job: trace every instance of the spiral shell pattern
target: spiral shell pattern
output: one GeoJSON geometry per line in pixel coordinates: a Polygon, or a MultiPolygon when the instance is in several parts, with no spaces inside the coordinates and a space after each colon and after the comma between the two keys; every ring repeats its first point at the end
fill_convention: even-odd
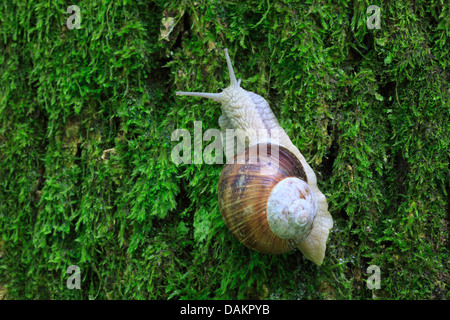
{"type": "Polygon", "coordinates": [[[288,177],[296,177],[307,182],[307,177],[301,163],[294,154],[285,147],[266,143],[261,143],[249,147],[245,151],[245,161],[238,163],[239,154],[235,158],[235,163],[227,164],[222,171],[219,179],[218,194],[220,211],[230,232],[245,246],[262,253],[272,254],[283,253],[291,250],[298,244],[297,240],[282,239],[271,230],[267,217],[267,202],[274,187],[282,180],[288,177]]]}

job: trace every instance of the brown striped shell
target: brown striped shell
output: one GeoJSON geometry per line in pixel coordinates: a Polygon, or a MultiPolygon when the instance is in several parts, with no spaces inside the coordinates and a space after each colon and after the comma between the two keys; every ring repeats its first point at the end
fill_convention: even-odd
{"type": "Polygon", "coordinates": [[[267,217],[267,202],[275,185],[284,179],[290,177],[296,177],[307,182],[305,171],[301,163],[293,153],[281,146],[277,146],[261,143],[250,147],[245,150],[245,163],[236,163],[237,155],[233,164],[227,164],[222,171],[219,179],[218,194],[220,211],[231,233],[244,245],[256,251],[269,254],[283,253],[291,250],[308,235],[306,234],[299,238],[289,240],[280,238],[271,230],[267,217]],[[262,153],[261,150],[268,150],[262,153]]]}

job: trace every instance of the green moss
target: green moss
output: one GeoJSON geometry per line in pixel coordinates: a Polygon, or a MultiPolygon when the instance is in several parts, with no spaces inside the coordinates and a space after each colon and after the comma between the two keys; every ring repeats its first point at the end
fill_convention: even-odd
{"type": "Polygon", "coordinates": [[[67,3],[58,1],[47,4],[11,0],[0,3],[0,298],[19,299],[213,299],[222,298],[299,299],[448,299],[448,252],[450,131],[449,78],[449,7],[442,1],[389,2],[347,1],[222,2],[132,1],[80,1],[81,29],[67,29],[67,3]],[[229,84],[222,48],[229,48],[235,70],[245,89],[265,96],[282,125],[319,176],[319,186],[326,194],[334,221],[324,263],[319,269],[298,252],[275,256],[259,254],[242,246],[228,231],[217,207],[217,184],[222,165],[172,163],[172,131],[187,128],[193,136],[194,121],[202,121],[202,129],[217,128],[221,106],[211,101],[173,95],[178,90],[217,92],[229,84]],[[81,290],[68,290],[66,269],[72,264],[81,267],[81,290]],[[381,271],[381,290],[371,290],[366,287],[368,265],[378,265],[381,271]],[[381,28],[370,30],[366,25],[368,5],[381,7],[381,28]]]}

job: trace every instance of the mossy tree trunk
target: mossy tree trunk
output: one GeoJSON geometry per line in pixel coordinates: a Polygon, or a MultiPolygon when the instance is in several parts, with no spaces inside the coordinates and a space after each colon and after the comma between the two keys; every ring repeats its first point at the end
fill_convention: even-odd
{"type": "Polygon", "coordinates": [[[450,128],[449,83],[450,12],[446,1],[226,1],[76,1],[81,13],[80,29],[68,27],[67,1],[5,1],[0,6],[0,296],[12,299],[203,299],[224,298],[301,299],[315,298],[332,299],[449,299],[449,252],[448,248],[450,128]],[[217,92],[229,84],[222,48],[229,48],[237,75],[244,88],[266,98],[283,127],[317,173],[320,188],[326,194],[334,221],[324,263],[319,269],[298,252],[271,256],[249,251],[230,235],[217,208],[217,183],[223,164],[174,164],[170,155],[176,143],[170,139],[174,129],[188,129],[193,136],[194,121],[202,121],[202,129],[217,128],[221,106],[211,101],[173,96],[176,90],[217,92]],[[67,289],[67,268],[73,264],[80,268],[81,290],[67,289]],[[370,264],[380,267],[380,289],[369,289],[366,284],[370,264]],[[369,5],[380,7],[380,29],[370,29],[367,24],[369,5]]]}

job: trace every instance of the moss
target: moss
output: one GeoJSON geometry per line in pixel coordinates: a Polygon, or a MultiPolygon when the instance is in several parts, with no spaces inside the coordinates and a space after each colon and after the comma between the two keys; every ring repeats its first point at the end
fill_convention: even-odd
{"type": "Polygon", "coordinates": [[[331,1],[235,2],[121,1],[77,2],[81,10],[81,29],[67,29],[67,4],[58,0],[48,4],[8,0],[0,4],[0,298],[19,299],[244,299],[448,299],[449,155],[450,145],[449,114],[449,7],[442,1],[331,1]],[[221,49],[228,47],[243,87],[265,97],[281,123],[318,175],[319,185],[328,198],[335,225],[331,233],[323,266],[316,267],[298,252],[274,256],[259,254],[244,247],[231,236],[220,215],[217,202],[217,184],[222,165],[172,163],[172,131],[187,128],[193,136],[194,121],[202,120],[202,129],[218,128],[219,105],[211,101],[173,96],[176,90],[216,92],[228,85],[228,75],[221,49]],[[81,290],[68,290],[66,269],[72,264],[81,267],[81,290]],[[378,265],[381,271],[381,290],[366,287],[368,265],[378,265]],[[381,29],[370,29],[366,25],[368,5],[381,7],[381,29]]]}

